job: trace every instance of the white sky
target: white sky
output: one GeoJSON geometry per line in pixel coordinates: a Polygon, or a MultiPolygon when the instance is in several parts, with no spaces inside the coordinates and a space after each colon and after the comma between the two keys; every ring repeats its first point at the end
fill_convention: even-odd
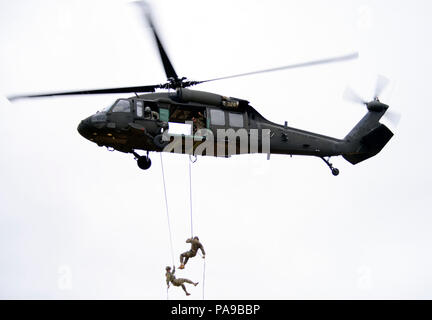
{"type": "MultiPolygon", "coordinates": [[[[365,98],[371,98],[377,75],[382,73],[393,82],[380,99],[404,116],[392,140],[379,155],[354,167],[340,157],[331,160],[342,173],[335,179],[320,158],[273,156],[268,162],[265,155],[240,156],[227,159],[200,158],[192,165],[194,229],[207,250],[205,296],[209,299],[432,299],[430,167],[430,83],[432,47],[430,37],[431,1],[249,1],[163,1],[152,2],[156,23],[178,74],[194,81],[360,51],[359,61],[209,83],[196,89],[247,99],[267,119],[342,139],[364,114],[366,109],[341,100],[345,86],[350,85],[365,98]]],[[[63,299],[166,299],[164,269],[171,259],[159,154],[152,154],[153,167],[146,172],[139,170],[131,155],[108,151],[82,138],[76,130],[79,121],[114,101],[118,95],[24,100],[12,105],[2,98],[0,110],[0,298],[63,299]]],[[[144,28],[138,12],[125,1],[0,1],[0,93],[8,94],[152,84],[164,82],[165,76],[150,32],[144,28]]],[[[164,155],[164,160],[176,265],[179,254],[189,248],[183,241],[190,235],[188,157],[179,155],[164,155]]],[[[202,282],[203,260],[197,256],[177,275],[202,282]]],[[[190,288],[191,298],[202,299],[202,284],[190,288]]],[[[169,290],[170,298],[186,298],[179,287],[169,290]]]]}

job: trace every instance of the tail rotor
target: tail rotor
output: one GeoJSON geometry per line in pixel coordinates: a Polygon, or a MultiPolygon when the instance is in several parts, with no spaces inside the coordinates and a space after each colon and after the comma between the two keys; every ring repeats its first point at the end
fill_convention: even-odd
{"type": "Polygon", "coordinates": [[[374,95],[373,100],[369,102],[364,99],[351,88],[349,87],[346,88],[343,95],[344,100],[357,104],[362,104],[366,106],[369,111],[382,111],[383,109],[387,109],[384,115],[391,124],[396,127],[399,123],[401,118],[401,114],[392,110],[388,110],[389,106],[380,102],[380,97],[390,83],[389,79],[379,74],[374,91],[374,95]]]}

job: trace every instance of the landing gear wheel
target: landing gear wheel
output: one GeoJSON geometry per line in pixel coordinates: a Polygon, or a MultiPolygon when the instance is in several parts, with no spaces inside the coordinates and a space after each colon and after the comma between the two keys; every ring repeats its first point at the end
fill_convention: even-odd
{"type": "Polygon", "coordinates": [[[151,161],[149,157],[147,156],[139,156],[137,160],[137,164],[140,169],[145,170],[149,169],[151,166],[151,161]]]}
{"type": "Polygon", "coordinates": [[[337,168],[332,168],[332,173],[334,176],[338,176],[340,172],[339,171],[337,168]]]}

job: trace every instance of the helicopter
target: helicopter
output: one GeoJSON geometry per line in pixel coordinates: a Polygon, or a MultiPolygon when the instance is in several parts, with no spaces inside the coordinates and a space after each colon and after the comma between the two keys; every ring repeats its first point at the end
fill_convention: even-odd
{"type": "Polygon", "coordinates": [[[11,101],[24,98],[124,93],[135,94],[131,97],[117,99],[112,105],[82,120],[78,126],[78,132],[86,139],[110,150],[133,154],[139,168],[145,170],[151,167],[150,152],[172,152],[191,155],[229,157],[233,155],[258,153],[267,154],[269,159],[271,154],[314,156],[322,159],[336,177],[340,171],[331,164],[330,157],[341,156],[353,165],[357,164],[378,154],[393,136],[391,130],[379,121],[390,107],[379,100],[379,95],[387,84],[384,78],[379,79],[373,100],[368,102],[361,99],[352,91],[348,93],[350,99],[365,105],[368,112],[343,139],[339,139],[291,127],[286,122],[282,125],[271,122],[265,118],[246,100],[187,88],[209,82],[283,70],[340,62],[358,58],[358,53],[302,63],[199,81],[194,81],[178,76],[169,58],[153,21],[151,11],[147,3],[140,1],[139,4],[157,46],[167,80],[161,84],[116,88],[35,94],[18,95],[7,97],[11,101]],[[172,133],[170,128],[176,124],[187,125],[190,132],[180,134],[172,133]],[[139,155],[138,150],[146,151],[146,155],[139,155]]]}

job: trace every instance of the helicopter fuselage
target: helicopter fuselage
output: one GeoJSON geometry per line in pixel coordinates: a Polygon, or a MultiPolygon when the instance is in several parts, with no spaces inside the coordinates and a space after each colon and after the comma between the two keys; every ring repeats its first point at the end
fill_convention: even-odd
{"type": "Polygon", "coordinates": [[[122,99],[118,99],[110,108],[89,117],[80,123],[78,130],[82,136],[100,146],[128,153],[133,153],[137,150],[184,153],[196,155],[228,157],[235,154],[263,153],[274,154],[305,155],[323,157],[339,155],[349,152],[350,145],[346,140],[342,140],[277,124],[267,120],[256,111],[247,101],[234,98],[229,98],[211,93],[181,89],[174,93],[155,93],[122,99]],[[190,134],[170,134],[170,127],[172,123],[185,124],[190,124],[190,134]]]}

